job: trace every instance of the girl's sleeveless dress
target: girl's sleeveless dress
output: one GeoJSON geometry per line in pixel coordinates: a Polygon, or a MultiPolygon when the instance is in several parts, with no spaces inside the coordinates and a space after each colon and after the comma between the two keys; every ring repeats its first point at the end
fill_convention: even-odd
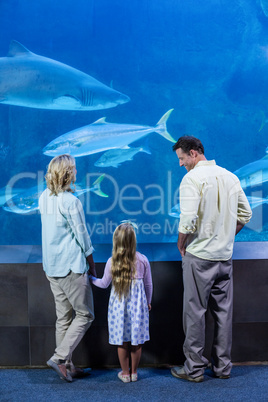
{"type": "Polygon", "coordinates": [[[112,287],[109,303],[108,310],[109,343],[115,345],[121,345],[125,342],[131,342],[132,345],[137,345],[142,344],[150,339],[149,334],[149,315],[148,304],[145,292],[143,279],[133,279],[131,283],[130,290],[128,295],[126,298],[123,294],[120,301],[119,296],[114,292],[114,288],[112,287]]]}

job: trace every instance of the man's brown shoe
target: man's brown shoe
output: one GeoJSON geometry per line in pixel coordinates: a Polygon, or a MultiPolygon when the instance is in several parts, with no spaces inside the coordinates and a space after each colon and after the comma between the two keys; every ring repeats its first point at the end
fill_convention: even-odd
{"type": "Polygon", "coordinates": [[[229,379],[230,377],[230,375],[225,375],[224,374],[217,376],[216,374],[215,376],[216,378],[223,379],[229,379]]]}

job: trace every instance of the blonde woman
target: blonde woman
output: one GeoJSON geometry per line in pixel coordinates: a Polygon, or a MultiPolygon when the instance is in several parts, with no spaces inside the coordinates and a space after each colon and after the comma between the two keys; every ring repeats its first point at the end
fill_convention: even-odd
{"type": "Polygon", "coordinates": [[[113,249],[112,256],[107,262],[102,279],[91,278],[93,284],[101,288],[107,288],[112,281],[112,287],[108,309],[109,344],[117,345],[119,359],[122,371],[118,375],[119,379],[125,383],[132,381],[137,381],[137,369],[140,361],[142,349],[142,344],[149,340],[149,312],[151,309],[152,287],[152,281],[150,265],[147,257],[136,251],[136,237],[134,229],[131,223],[123,223],[117,227],[113,235],[113,249]]]}
{"type": "Polygon", "coordinates": [[[42,242],[43,268],[49,281],[55,302],[57,319],[56,324],[56,348],[53,356],[46,363],[57,372],[61,379],[71,382],[73,377],[79,377],[88,373],[75,367],[72,362],[72,353],[82,338],[94,319],[94,312],[92,291],[88,273],[95,275],[95,267],[92,255],[93,249],[86,227],[84,214],[81,201],[72,194],[77,172],[74,158],[68,154],[58,156],[51,160],[46,176],[47,188],[40,197],[39,202],[42,224],[42,242]],[[75,317],[73,320],[73,311],[75,311],[75,317]]]}

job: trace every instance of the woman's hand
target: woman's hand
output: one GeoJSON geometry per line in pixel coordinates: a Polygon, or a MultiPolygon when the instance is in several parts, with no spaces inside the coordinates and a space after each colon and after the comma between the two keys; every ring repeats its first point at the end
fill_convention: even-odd
{"type": "Polygon", "coordinates": [[[93,276],[96,277],[97,277],[96,271],[95,268],[95,264],[93,259],[93,255],[92,254],[86,257],[86,258],[89,265],[89,267],[88,274],[93,276]]]}

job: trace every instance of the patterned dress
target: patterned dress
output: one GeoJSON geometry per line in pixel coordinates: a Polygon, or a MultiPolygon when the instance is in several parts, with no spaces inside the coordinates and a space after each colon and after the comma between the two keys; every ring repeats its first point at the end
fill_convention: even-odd
{"type": "MultiPolygon", "coordinates": [[[[136,255],[136,273],[131,283],[129,292],[127,296],[122,295],[121,301],[115,291],[113,285],[111,292],[108,309],[109,343],[115,345],[121,345],[125,342],[131,342],[132,346],[142,344],[150,339],[149,334],[149,315],[148,306],[151,302],[152,292],[152,281],[150,265],[147,257],[137,252],[136,255]]],[[[93,284],[99,287],[104,288],[108,287],[112,280],[111,269],[111,257],[107,263],[105,269],[104,274],[102,279],[92,278],[93,284]]]]}

